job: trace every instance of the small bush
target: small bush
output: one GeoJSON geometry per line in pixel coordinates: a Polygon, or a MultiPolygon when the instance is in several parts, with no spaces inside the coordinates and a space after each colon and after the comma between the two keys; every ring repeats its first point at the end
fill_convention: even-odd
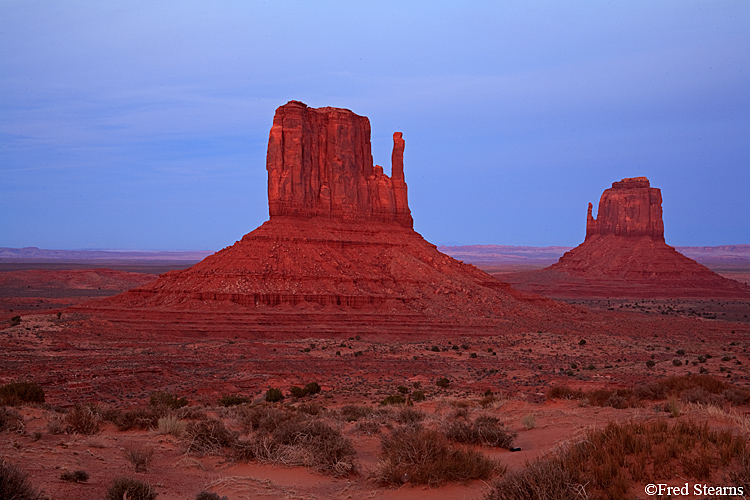
{"type": "Polygon", "coordinates": [[[561,500],[578,500],[591,497],[579,495],[572,480],[570,472],[566,470],[561,460],[554,458],[542,458],[528,464],[525,468],[509,472],[502,476],[495,484],[492,490],[483,500],[534,500],[538,499],[561,500]]]}
{"type": "Polygon", "coordinates": [[[153,448],[130,445],[126,445],[123,452],[126,459],[134,466],[135,472],[148,472],[148,467],[152,460],[154,452],[153,448]]]}
{"type": "Polygon", "coordinates": [[[290,394],[295,398],[301,398],[307,396],[308,393],[303,388],[296,386],[292,386],[289,390],[290,394]]]}
{"type": "Polygon", "coordinates": [[[171,409],[178,409],[188,405],[187,399],[178,397],[166,391],[156,391],[150,394],[149,405],[155,408],[165,407],[171,409]]]}
{"type": "Polygon", "coordinates": [[[237,395],[223,395],[218,403],[221,406],[228,407],[240,405],[250,403],[252,402],[251,398],[245,396],[237,395]]]}
{"type": "Polygon", "coordinates": [[[0,432],[6,432],[4,431],[22,433],[24,429],[24,421],[19,413],[9,408],[0,407],[0,432]]]}
{"type": "Polygon", "coordinates": [[[415,390],[411,395],[412,401],[419,402],[424,401],[426,398],[425,391],[423,390],[415,390]]]}
{"type": "Polygon", "coordinates": [[[453,420],[445,427],[445,434],[447,438],[453,441],[461,443],[486,445],[494,447],[499,447],[510,449],[516,436],[514,432],[507,430],[499,420],[498,418],[489,416],[480,416],[475,419],[473,423],[462,420],[453,420]]]}
{"type": "Polygon", "coordinates": [[[346,405],[339,410],[341,417],[347,422],[351,422],[356,421],[371,414],[374,411],[371,407],[362,405],[346,405]]]}
{"type": "Polygon", "coordinates": [[[163,407],[159,409],[152,407],[141,407],[118,414],[112,417],[114,423],[120,431],[124,431],[134,429],[146,430],[156,428],[158,424],[159,419],[166,414],[166,409],[163,407]]]}
{"type": "Polygon", "coordinates": [[[307,393],[313,395],[313,394],[317,394],[321,392],[321,388],[319,384],[316,382],[311,382],[307,384],[306,383],[305,389],[307,393]]]}
{"type": "Polygon", "coordinates": [[[413,425],[423,421],[426,417],[425,413],[419,410],[414,409],[409,407],[405,407],[398,412],[396,416],[396,421],[401,424],[413,425]]]}
{"type": "Polygon", "coordinates": [[[238,420],[244,432],[261,430],[265,432],[272,432],[283,422],[293,417],[295,413],[285,408],[264,404],[244,409],[238,416],[238,420]]]}
{"type": "Polygon", "coordinates": [[[434,430],[427,430],[417,427],[406,427],[395,431],[389,436],[384,436],[381,442],[380,460],[375,471],[375,479],[381,483],[399,485],[407,482],[436,486],[449,481],[463,481],[471,479],[487,479],[497,471],[497,464],[477,451],[460,449],[453,446],[447,441],[444,435],[434,430]]]}
{"type": "Polygon", "coordinates": [[[27,479],[27,475],[15,466],[0,459],[0,499],[19,500],[42,500],[44,497],[41,492],[35,489],[27,479]]]}
{"type": "Polygon", "coordinates": [[[222,448],[227,448],[233,446],[237,440],[237,436],[227,428],[221,420],[209,419],[208,420],[191,423],[187,426],[184,438],[187,452],[197,452],[203,454],[220,452],[222,448]]]}
{"type": "Polygon", "coordinates": [[[82,470],[77,470],[75,471],[66,471],[61,474],[60,479],[64,481],[71,482],[82,483],[88,481],[89,477],[88,473],[82,470]]]}
{"type": "Polygon", "coordinates": [[[45,403],[45,396],[43,388],[35,382],[27,381],[20,381],[18,382],[13,382],[0,386],[0,404],[13,406],[25,403],[45,403]]]}
{"type": "Polygon", "coordinates": [[[649,360],[645,363],[648,368],[653,368],[655,366],[655,362],[653,360],[649,360]]]}
{"type": "Polygon", "coordinates": [[[439,378],[436,382],[436,386],[442,389],[447,389],[450,385],[450,380],[445,377],[441,377],[443,378],[439,378]]]}
{"type": "Polygon", "coordinates": [[[284,397],[280,389],[276,388],[269,388],[266,393],[265,397],[265,401],[273,403],[274,402],[278,402],[283,401],[284,397]]]}
{"type": "Polygon", "coordinates": [[[406,401],[404,397],[400,395],[388,395],[381,403],[381,405],[395,405],[404,404],[406,401]]]}
{"type": "Polygon", "coordinates": [[[76,405],[73,409],[66,414],[63,420],[65,433],[76,434],[90,435],[98,433],[100,429],[102,420],[101,416],[95,407],[87,405],[76,405]]]}
{"type": "Polygon", "coordinates": [[[135,479],[127,478],[117,478],[112,483],[107,492],[106,500],[155,500],[157,493],[149,484],[135,479]]]}

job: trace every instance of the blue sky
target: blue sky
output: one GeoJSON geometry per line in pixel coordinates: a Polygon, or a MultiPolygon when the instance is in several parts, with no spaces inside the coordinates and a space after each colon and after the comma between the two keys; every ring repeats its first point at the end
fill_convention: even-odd
{"type": "Polygon", "coordinates": [[[672,245],[750,244],[750,1],[646,1],[308,2],[70,1],[0,0],[0,247],[220,250],[267,220],[265,153],[274,110],[293,98],[314,106],[344,107],[371,118],[374,161],[389,168],[393,131],[405,133],[405,173],[416,230],[435,244],[575,245],[583,241],[587,202],[597,203],[602,191],[621,178],[645,175],[662,190],[666,239],[672,245]]]}

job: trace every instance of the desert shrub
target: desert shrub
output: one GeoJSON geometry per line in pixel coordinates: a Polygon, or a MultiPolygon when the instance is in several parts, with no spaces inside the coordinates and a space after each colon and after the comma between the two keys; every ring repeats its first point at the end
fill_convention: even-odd
{"type": "Polygon", "coordinates": [[[407,401],[406,400],[403,396],[399,395],[390,395],[383,399],[383,400],[380,405],[396,405],[403,404],[407,401]]]}
{"type": "Polygon", "coordinates": [[[711,393],[702,387],[697,386],[684,390],[682,393],[681,399],[686,402],[693,403],[697,403],[707,405],[718,406],[718,407],[722,406],[724,399],[721,395],[711,393]]]}
{"type": "Polygon", "coordinates": [[[159,419],[163,417],[166,413],[165,407],[158,408],[154,407],[141,407],[121,413],[115,417],[114,423],[120,431],[124,431],[134,429],[146,430],[156,428],[158,424],[159,419]]]}
{"type": "Polygon", "coordinates": [[[401,385],[397,387],[397,389],[400,394],[405,395],[409,393],[409,389],[405,386],[401,385]]]}
{"type": "Polygon", "coordinates": [[[556,500],[578,500],[589,497],[579,494],[583,486],[574,484],[569,471],[566,470],[561,460],[557,458],[542,458],[529,463],[522,469],[509,472],[505,474],[494,484],[493,488],[483,500],[539,500],[543,499],[556,500]]]}
{"type": "Polygon", "coordinates": [[[653,368],[655,366],[655,362],[653,360],[649,360],[645,363],[648,368],[653,368]]]}
{"type": "Polygon", "coordinates": [[[583,397],[583,393],[580,391],[572,389],[566,386],[553,386],[547,391],[546,395],[548,399],[579,399],[583,397]]]}
{"type": "Polygon", "coordinates": [[[242,428],[243,432],[247,432],[261,430],[265,432],[272,432],[283,422],[293,417],[295,412],[285,408],[267,404],[262,404],[256,406],[242,409],[237,418],[242,428]]]}
{"type": "Polygon", "coordinates": [[[296,407],[298,411],[304,413],[308,415],[315,416],[320,415],[325,409],[324,407],[315,403],[305,403],[299,405],[296,407]]]}
{"type": "Polygon", "coordinates": [[[268,436],[258,436],[259,449],[255,456],[260,460],[311,467],[321,472],[338,476],[344,476],[355,470],[353,459],[355,453],[352,443],[337,429],[319,419],[313,420],[303,420],[296,418],[285,421],[268,436]]]}
{"type": "Polygon", "coordinates": [[[416,424],[423,421],[427,417],[423,411],[418,410],[408,407],[403,407],[396,415],[396,421],[401,424],[411,425],[416,424]]]}
{"type": "Polygon", "coordinates": [[[436,386],[440,388],[445,389],[449,387],[450,385],[450,380],[445,377],[441,377],[443,378],[439,378],[436,382],[436,386]]]}
{"type": "Polygon", "coordinates": [[[63,420],[64,429],[66,433],[89,435],[98,433],[101,427],[102,418],[95,407],[88,405],[76,405],[73,409],[66,414],[63,420]]]}
{"type": "Polygon", "coordinates": [[[362,419],[357,421],[352,429],[357,433],[371,435],[380,433],[381,423],[375,420],[366,419],[362,419]]]}
{"type": "Polygon", "coordinates": [[[317,394],[321,392],[321,388],[317,382],[311,382],[307,384],[306,383],[305,390],[306,390],[308,394],[317,394]]]}
{"type": "Polygon", "coordinates": [[[62,473],[60,477],[61,480],[69,482],[73,482],[80,483],[88,481],[89,477],[88,473],[82,470],[78,470],[74,471],[67,471],[62,473]]]}
{"type": "Polygon", "coordinates": [[[415,390],[411,395],[412,400],[416,402],[420,402],[425,400],[426,398],[425,391],[423,390],[415,390]]]}
{"type": "Polygon", "coordinates": [[[725,400],[734,405],[743,405],[747,404],[750,400],[750,393],[745,389],[735,387],[731,387],[723,391],[722,395],[725,400]]]}
{"type": "Polygon", "coordinates": [[[223,395],[218,403],[221,406],[228,407],[240,405],[249,403],[252,401],[249,397],[238,395],[223,395]]]}
{"type": "Polygon", "coordinates": [[[149,484],[135,479],[127,478],[117,478],[112,483],[107,492],[106,500],[121,500],[125,499],[132,500],[155,500],[157,493],[149,484]]]}
{"type": "Polygon", "coordinates": [[[40,500],[44,497],[41,492],[35,489],[28,480],[27,475],[17,467],[0,459],[0,499],[19,500],[40,500]]]}
{"type": "Polygon", "coordinates": [[[374,474],[376,480],[382,483],[398,485],[406,482],[436,486],[449,481],[463,481],[471,479],[487,479],[496,472],[498,464],[475,450],[465,450],[452,446],[441,432],[411,426],[396,430],[391,435],[382,437],[380,458],[374,474]]]}
{"type": "Polygon", "coordinates": [[[290,387],[289,391],[292,396],[296,398],[300,398],[304,397],[308,394],[306,390],[300,387],[296,386],[291,386],[293,387],[290,387]]]}
{"type": "Polygon", "coordinates": [[[5,432],[5,431],[22,433],[24,429],[24,421],[19,413],[9,408],[4,407],[0,407],[0,432],[5,432]]]}
{"type": "Polygon", "coordinates": [[[362,405],[347,405],[342,407],[339,411],[341,418],[347,422],[351,422],[359,420],[361,418],[366,417],[375,411],[371,407],[362,405]]]}
{"type": "Polygon", "coordinates": [[[168,434],[176,437],[180,437],[184,434],[186,427],[185,422],[172,415],[168,415],[163,417],[158,420],[158,430],[160,434],[168,434]]]}
{"type": "Polygon", "coordinates": [[[202,491],[204,492],[201,492],[197,495],[195,500],[228,500],[228,497],[224,496],[220,496],[217,494],[212,492],[208,492],[202,491]]]}
{"type": "Polygon", "coordinates": [[[187,406],[188,402],[186,398],[178,397],[167,391],[156,391],[150,394],[149,405],[156,408],[161,408],[178,409],[187,406]]]}
{"type": "Polygon", "coordinates": [[[499,447],[510,449],[516,436],[514,432],[508,430],[504,426],[496,417],[486,416],[479,416],[471,423],[465,420],[453,420],[445,426],[445,434],[447,438],[453,441],[461,443],[486,445],[494,447],[499,447]]]}
{"type": "Polygon", "coordinates": [[[220,452],[222,448],[227,448],[232,446],[237,440],[237,436],[224,425],[220,420],[208,419],[208,420],[190,423],[187,427],[183,438],[185,442],[186,452],[196,452],[204,454],[220,452]]]}
{"type": "Polygon", "coordinates": [[[31,381],[20,381],[13,382],[0,386],[0,404],[13,406],[25,403],[45,403],[45,396],[43,388],[35,382],[31,381]]]}
{"type": "Polygon", "coordinates": [[[266,393],[265,397],[265,401],[273,403],[274,402],[278,402],[283,401],[284,397],[280,389],[276,388],[269,388],[266,393]]]}
{"type": "Polygon", "coordinates": [[[154,449],[149,447],[138,446],[129,444],[124,447],[123,453],[125,457],[133,466],[136,472],[147,472],[149,465],[153,459],[154,449]]]}

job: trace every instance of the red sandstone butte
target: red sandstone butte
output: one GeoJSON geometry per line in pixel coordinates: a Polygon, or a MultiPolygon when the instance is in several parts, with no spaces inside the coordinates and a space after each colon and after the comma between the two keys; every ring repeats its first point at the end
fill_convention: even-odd
{"type": "Polygon", "coordinates": [[[297,101],[291,101],[276,111],[269,137],[267,160],[269,212],[271,217],[287,215],[313,217],[322,216],[351,221],[362,220],[392,221],[412,228],[412,219],[407,200],[407,191],[403,170],[404,141],[400,132],[395,132],[392,159],[392,176],[388,177],[381,166],[373,164],[370,141],[370,124],[368,119],[345,109],[328,107],[315,109],[297,101]]]}
{"type": "Polygon", "coordinates": [[[591,202],[588,207],[585,241],[577,247],[565,253],[557,263],[539,271],[506,274],[502,277],[519,290],[560,298],[589,297],[622,297],[641,298],[700,297],[745,298],[750,297],[750,287],[736,281],[724,278],[665,244],[661,190],[651,187],[647,177],[634,177],[615,182],[601,195],[597,218],[593,218],[591,202]]]}
{"type": "Polygon", "coordinates": [[[195,335],[234,332],[244,336],[268,337],[348,335],[353,331],[401,334],[475,331],[477,327],[508,330],[520,328],[548,329],[562,313],[579,314],[567,306],[517,292],[473,266],[464,264],[442,253],[413,230],[403,166],[404,141],[400,132],[394,134],[391,178],[372,162],[369,119],[340,108],[313,109],[295,100],[277,109],[269,137],[267,164],[270,220],[235,243],[185,270],[166,273],[153,282],[117,296],[79,306],[75,310],[94,314],[139,335],[149,332],[195,335]]]}

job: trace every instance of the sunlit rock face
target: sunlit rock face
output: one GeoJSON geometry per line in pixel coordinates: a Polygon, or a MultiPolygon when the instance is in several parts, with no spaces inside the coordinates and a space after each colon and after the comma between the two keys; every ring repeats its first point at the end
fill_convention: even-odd
{"type": "Polygon", "coordinates": [[[303,217],[324,216],[346,221],[367,221],[394,222],[412,228],[412,219],[407,200],[407,187],[404,180],[403,163],[404,141],[400,132],[394,134],[391,177],[385,174],[381,166],[372,163],[369,120],[346,109],[328,107],[315,109],[297,101],[291,101],[277,109],[269,136],[267,159],[269,210],[270,216],[294,216],[303,217]]]}

